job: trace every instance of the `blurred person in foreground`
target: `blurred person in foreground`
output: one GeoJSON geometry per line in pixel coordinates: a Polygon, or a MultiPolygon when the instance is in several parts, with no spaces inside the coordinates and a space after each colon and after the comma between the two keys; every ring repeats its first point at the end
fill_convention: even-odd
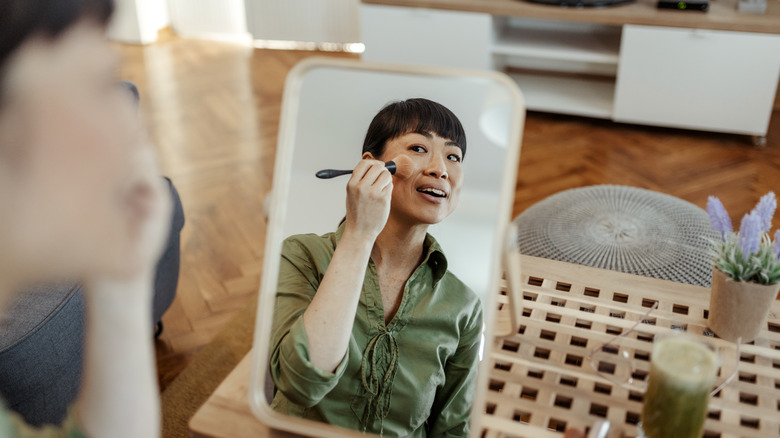
{"type": "Polygon", "coordinates": [[[87,313],[87,328],[84,372],[81,393],[64,424],[35,429],[0,404],[0,437],[157,437],[160,433],[159,404],[150,321],[154,271],[166,238],[172,210],[164,181],[159,178],[152,149],[145,139],[128,90],[118,85],[114,75],[117,61],[103,33],[113,10],[112,0],[0,0],[0,314],[13,298],[13,293],[31,284],[49,280],[78,279],[84,284],[87,313]]]}

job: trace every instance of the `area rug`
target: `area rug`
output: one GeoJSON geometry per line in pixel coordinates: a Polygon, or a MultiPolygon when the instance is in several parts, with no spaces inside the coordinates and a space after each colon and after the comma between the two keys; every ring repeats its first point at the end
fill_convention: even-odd
{"type": "Polygon", "coordinates": [[[225,326],[214,339],[193,357],[187,366],[165,390],[161,397],[163,438],[189,438],[188,422],[251,348],[257,305],[256,295],[225,326]]]}

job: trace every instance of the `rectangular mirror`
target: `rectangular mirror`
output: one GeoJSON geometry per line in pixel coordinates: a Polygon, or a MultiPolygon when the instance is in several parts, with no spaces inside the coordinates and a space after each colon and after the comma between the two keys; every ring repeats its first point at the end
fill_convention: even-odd
{"type": "MultiPolygon", "coordinates": [[[[295,67],[286,81],[275,166],[273,192],[267,203],[268,226],[253,351],[253,372],[249,394],[253,411],[266,425],[307,435],[339,437],[362,434],[363,430],[393,437],[402,433],[414,436],[442,435],[443,428],[470,429],[470,436],[476,436],[487,379],[484,364],[458,368],[456,357],[461,348],[449,348],[445,336],[464,337],[455,321],[459,315],[477,315],[481,304],[484,325],[474,332],[482,332],[484,355],[489,354],[494,327],[495,301],[501,280],[503,243],[512,210],[524,115],[523,98],[513,82],[500,73],[373,64],[347,60],[309,59],[295,67]],[[284,285],[285,294],[280,294],[280,268],[286,273],[290,266],[282,264],[283,243],[290,236],[311,233],[320,236],[336,232],[345,216],[347,176],[328,180],[316,179],[315,172],[325,168],[352,169],[360,161],[365,134],[375,115],[390,102],[422,97],[445,106],[461,121],[468,142],[467,153],[455,172],[462,172],[462,186],[456,208],[449,216],[427,228],[445,256],[447,274],[436,271],[437,261],[430,265],[432,274],[413,298],[407,296],[418,269],[401,291],[397,313],[387,321],[366,319],[375,298],[368,298],[365,284],[358,305],[347,354],[335,370],[317,371],[299,370],[289,363],[309,362],[307,347],[279,348],[280,339],[292,335],[291,324],[301,324],[306,304],[318,286],[307,282],[308,293],[297,294],[300,310],[290,313],[289,284],[284,285]],[[459,313],[434,315],[436,307],[423,307],[428,293],[436,294],[441,303],[447,287],[470,289],[476,297],[459,313]],[[296,394],[274,396],[276,382],[306,392],[310,382],[317,403],[294,404],[290,399],[301,400],[296,394]],[[367,325],[386,326],[389,336],[357,332],[367,325]],[[363,397],[339,396],[362,386],[363,397]],[[268,371],[276,349],[276,379],[268,371]],[[470,418],[471,426],[462,427],[457,418],[470,418]],[[337,386],[331,390],[322,386],[325,379],[337,386]],[[431,373],[431,364],[438,361],[441,369],[431,373]],[[468,388],[455,385],[458,378],[468,383],[468,388]],[[403,331],[416,334],[402,339],[403,331]],[[303,356],[288,359],[285,353],[303,356]],[[450,318],[453,331],[445,329],[450,318]]],[[[432,240],[426,239],[420,266],[431,262],[432,240]]],[[[394,177],[397,182],[404,172],[426,172],[409,164],[394,177]]],[[[324,273],[320,271],[303,275],[321,282],[324,273]]],[[[453,291],[451,306],[456,306],[460,296],[453,291]]],[[[456,148],[445,157],[456,161],[456,148]]],[[[311,236],[307,241],[334,239],[311,236]]]]}

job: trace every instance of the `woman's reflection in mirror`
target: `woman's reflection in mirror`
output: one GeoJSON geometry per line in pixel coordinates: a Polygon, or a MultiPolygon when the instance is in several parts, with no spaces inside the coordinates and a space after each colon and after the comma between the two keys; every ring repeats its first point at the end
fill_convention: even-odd
{"type": "Polygon", "coordinates": [[[311,234],[288,237],[283,244],[272,335],[270,369],[276,389],[271,406],[275,411],[381,435],[423,437],[467,435],[478,362],[482,329],[482,309],[479,297],[447,269],[447,260],[439,244],[427,231],[429,226],[443,221],[456,209],[464,179],[462,164],[466,151],[466,136],[459,119],[448,109],[433,101],[419,98],[395,102],[384,107],[372,120],[366,135],[361,156],[346,187],[346,219],[334,232],[320,236],[311,234]],[[409,157],[410,171],[391,175],[383,163],[401,156],[409,157]]]}

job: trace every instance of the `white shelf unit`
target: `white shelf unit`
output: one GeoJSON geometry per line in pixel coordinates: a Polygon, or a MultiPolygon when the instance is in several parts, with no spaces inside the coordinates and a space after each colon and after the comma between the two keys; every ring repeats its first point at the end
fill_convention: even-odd
{"type": "Polygon", "coordinates": [[[609,119],[613,118],[615,85],[614,80],[604,79],[600,80],[581,77],[549,76],[542,73],[509,73],[510,77],[516,81],[523,92],[527,109],[537,111],[609,119]]]}
{"type": "Polygon", "coordinates": [[[518,84],[524,92],[528,109],[547,112],[611,119],[614,114],[614,100],[616,77],[620,55],[621,28],[617,26],[608,26],[579,23],[544,21],[502,17],[494,17],[492,55],[495,69],[508,73],[518,84]]]}
{"type": "Polygon", "coordinates": [[[369,4],[361,4],[362,37],[366,47],[363,60],[477,69],[493,69],[507,73],[519,84],[529,110],[601,118],[622,122],[752,135],[760,140],[767,132],[780,72],[780,35],[728,30],[713,30],[664,26],[661,17],[656,25],[617,24],[613,25],[493,15],[487,13],[369,4]]]}
{"type": "Polygon", "coordinates": [[[550,21],[530,20],[502,17],[494,17],[495,40],[492,50],[495,55],[523,56],[612,65],[617,65],[619,58],[621,28],[617,26],[607,26],[550,21]]]}

